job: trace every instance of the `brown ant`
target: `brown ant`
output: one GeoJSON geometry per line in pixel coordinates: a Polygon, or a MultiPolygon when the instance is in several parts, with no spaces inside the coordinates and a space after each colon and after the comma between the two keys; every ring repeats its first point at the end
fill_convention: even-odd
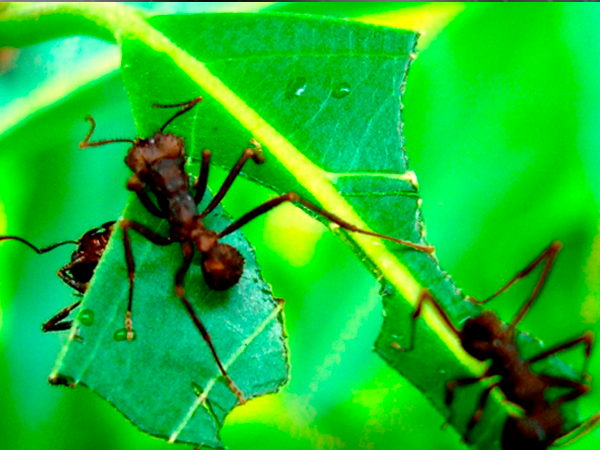
{"type": "Polygon", "coordinates": [[[206,216],[215,209],[224,197],[247,160],[252,159],[258,165],[265,161],[260,145],[254,139],[250,141],[253,147],[244,150],[241,157],[231,170],[220,189],[203,211],[198,214],[198,207],[206,191],[211,151],[203,150],[200,172],[194,186],[196,190],[195,195],[190,191],[189,177],[184,168],[186,157],[183,138],[163,131],[173,120],[196,106],[203,98],[199,97],[187,102],[169,105],[152,105],[158,108],[181,107],[152,137],[145,139],[112,139],[90,142],[96,124],[92,117],[85,118],[91,123],[91,129],[80,145],[81,149],[119,142],[127,142],[132,144],[124,161],[134,173],[127,182],[127,188],[136,193],[144,206],[153,215],[168,220],[170,227],[170,237],[163,237],[143,225],[125,218],[120,223],[124,237],[125,254],[129,277],[129,299],[125,322],[128,340],[133,340],[132,308],[135,267],[128,230],[134,230],[156,245],[164,246],[179,242],[182,248],[183,262],[175,277],[175,294],[180,299],[197,328],[208,345],[219,368],[229,387],[241,403],[245,401],[242,393],[228,375],[219,358],[207,330],[194,311],[185,294],[183,284],[184,278],[190,266],[196,248],[201,255],[203,275],[209,287],[215,290],[224,290],[233,287],[239,280],[243,272],[244,258],[235,247],[219,242],[222,238],[232,233],[255,218],[286,202],[298,203],[345,229],[389,240],[421,251],[432,252],[432,247],[416,244],[360,229],[303,199],[293,192],[276,197],[253,209],[219,232],[207,228],[203,222],[206,216]],[[149,198],[148,191],[155,195],[157,205],[149,198]]]}
{"type": "Polygon", "coordinates": [[[492,390],[498,386],[508,400],[523,410],[522,416],[510,416],[504,426],[501,440],[503,449],[524,448],[533,449],[546,449],[556,441],[569,433],[563,432],[564,419],[558,407],[565,402],[576,399],[590,390],[589,384],[535,373],[531,369],[530,365],[584,342],[586,359],[582,379],[590,379],[586,372],[594,337],[591,331],[587,331],[580,337],[542,352],[536,356],[525,360],[521,357],[515,340],[516,328],[528,311],[539,294],[552,267],[558,252],[562,246],[560,242],[555,242],[522,271],[517,273],[508,283],[486,300],[480,301],[467,297],[473,304],[482,305],[502,294],[518,281],[526,277],[540,264],[545,263],[539,279],[530,296],[508,326],[491,310],[483,310],[479,316],[467,319],[462,330],[457,329],[441,306],[427,290],[422,291],[414,313],[410,347],[405,349],[397,346],[399,350],[410,351],[414,347],[415,321],[421,314],[424,302],[429,301],[451,332],[458,337],[467,353],[481,361],[491,360],[491,364],[484,374],[478,377],[461,379],[448,382],[446,386],[446,405],[452,405],[454,388],[473,384],[483,380],[500,377],[487,386],[479,400],[477,409],[467,427],[463,442],[468,442],[469,436],[475,425],[481,420],[486,402],[492,390]],[[545,399],[546,390],[553,387],[567,388],[571,391],[552,401],[545,399]]]}
{"type": "MultiPolygon", "coordinates": [[[[75,241],[63,241],[40,249],[24,239],[14,236],[0,236],[0,241],[13,240],[23,243],[39,254],[46,253],[58,247],[69,244],[74,244],[78,246],[72,254],[70,262],[58,270],[57,274],[67,285],[76,290],[78,294],[82,295],[86,293],[91,279],[113,231],[116,222],[112,221],[104,224],[87,232],[75,241]]],[[[70,329],[72,321],[66,319],[71,312],[81,304],[81,299],[64,308],[42,325],[42,332],[56,332],[70,329]]]]}

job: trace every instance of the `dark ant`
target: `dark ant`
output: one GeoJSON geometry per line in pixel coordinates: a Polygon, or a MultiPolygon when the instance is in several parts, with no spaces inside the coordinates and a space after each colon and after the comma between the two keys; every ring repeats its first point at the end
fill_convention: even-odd
{"type": "MultiPolygon", "coordinates": [[[[13,240],[23,243],[39,254],[46,253],[61,246],[69,244],[77,245],[76,249],[72,254],[70,262],[58,270],[57,274],[65,284],[76,290],[79,295],[84,295],[89,287],[90,281],[112,233],[116,222],[112,221],[104,224],[87,232],[75,241],[63,241],[40,249],[24,239],[14,236],[0,236],[0,241],[13,240]]],[[[56,332],[70,329],[72,324],[71,320],[65,320],[71,312],[81,304],[81,299],[64,308],[42,325],[42,332],[56,332]]]]}
{"type": "Polygon", "coordinates": [[[179,242],[181,246],[184,260],[175,277],[175,294],[180,299],[197,328],[208,345],[219,368],[229,387],[241,403],[245,401],[242,393],[228,375],[219,358],[207,330],[195,313],[185,294],[183,280],[190,266],[196,248],[201,254],[203,275],[209,287],[215,290],[224,290],[233,287],[239,280],[243,272],[244,258],[237,249],[230,245],[219,242],[220,239],[232,233],[253,219],[286,202],[298,203],[345,229],[389,240],[421,251],[432,252],[433,248],[389,237],[373,232],[362,230],[321,209],[292,192],[276,197],[253,209],[218,233],[208,228],[203,223],[204,218],[217,207],[224,197],[246,162],[251,158],[258,165],[265,161],[261,147],[254,139],[250,141],[253,147],[245,149],[217,193],[202,212],[198,214],[198,207],[206,191],[211,151],[203,150],[199,176],[194,185],[196,191],[194,195],[190,192],[189,177],[184,168],[186,157],[183,138],[163,131],[173,120],[196,106],[203,98],[199,97],[187,102],[169,105],[152,105],[158,108],[181,107],[152,137],[145,139],[112,139],[90,142],[96,124],[92,117],[85,118],[91,123],[91,130],[79,145],[81,149],[119,142],[127,142],[132,144],[124,161],[134,173],[127,182],[127,188],[136,193],[144,206],[153,215],[168,220],[170,227],[170,237],[163,237],[143,225],[124,218],[119,224],[123,230],[126,261],[129,275],[129,299],[125,322],[128,341],[133,339],[132,317],[131,319],[135,267],[128,230],[133,229],[156,245],[164,246],[179,242]],[[149,198],[148,191],[154,194],[157,205],[149,198]]]}
{"type": "Polygon", "coordinates": [[[480,302],[468,296],[468,300],[477,305],[485,304],[505,292],[518,281],[526,277],[541,263],[545,263],[539,279],[527,301],[508,325],[501,321],[493,310],[483,310],[479,316],[467,319],[462,330],[457,329],[440,305],[427,290],[422,291],[413,316],[413,326],[411,332],[411,347],[404,349],[396,345],[399,350],[410,351],[414,347],[415,321],[421,314],[424,302],[429,301],[446,325],[460,340],[467,353],[481,361],[491,360],[491,364],[484,374],[478,377],[461,379],[448,382],[446,386],[446,405],[451,406],[455,388],[473,384],[486,379],[501,377],[487,386],[479,400],[478,407],[467,428],[462,442],[468,442],[469,436],[475,425],[481,420],[486,402],[492,390],[498,386],[507,399],[523,410],[523,416],[510,416],[504,426],[501,440],[503,449],[523,448],[534,449],[547,449],[552,443],[572,432],[563,433],[564,419],[558,407],[565,402],[573,400],[590,391],[590,386],[581,382],[539,374],[532,371],[530,365],[584,342],[586,359],[581,380],[590,379],[586,372],[593,341],[593,333],[589,330],[580,337],[542,352],[536,356],[525,360],[521,357],[515,341],[516,326],[524,317],[541,291],[562,244],[555,242],[522,271],[517,273],[508,283],[490,297],[480,302]],[[566,388],[571,391],[552,401],[545,399],[545,392],[552,387],[566,388]]]}

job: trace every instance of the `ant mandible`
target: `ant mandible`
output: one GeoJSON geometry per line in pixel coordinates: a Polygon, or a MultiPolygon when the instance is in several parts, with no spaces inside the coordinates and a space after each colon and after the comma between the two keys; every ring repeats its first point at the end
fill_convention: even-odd
{"type": "Polygon", "coordinates": [[[480,361],[492,360],[490,366],[482,376],[449,381],[446,386],[446,405],[451,406],[455,388],[473,384],[490,378],[501,377],[488,385],[480,397],[477,409],[467,427],[463,442],[467,442],[475,425],[481,420],[486,402],[492,390],[498,386],[509,401],[520,407],[525,413],[521,416],[509,416],[504,426],[501,439],[503,449],[523,448],[534,449],[546,449],[554,442],[572,432],[563,432],[564,418],[558,407],[565,402],[573,400],[588,392],[591,388],[586,383],[534,373],[530,365],[581,343],[585,344],[586,361],[582,373],[582,381],[589,377],[586,373],[594,336],[591,331],[585,332],[582,336],[542,352],[536,356],[525,360],[521,357],[515,341],[516,327],[526,315],[542,288],[562,245],[556,241],[522,271],[517,273],[508,283],[490,297],[482,301],[467,297],[473,304],[482,305],[501,295],[517,282],[526,277],[538,266],[544,263],[540,277],[529,298],[508,325],[502,322],[493,310],[483,310],[479,316],[467,319],[462,330],[457,329],[441,306],[426,289],[422,291],[412,318],[411,345],[407,348],[396,347],[404,351],[411,351],[414,346],[415,327],[414,322],[421,314],[424,302],[429,301],[451,332],[457,336],[466,352],[480,361]],[[568,388],[569,392],[552,401],[545,399],[545,392],[552,387],[568,388]]]}
{"type": "Polygon", "coordinates": [[[233,287],[239,280],[243,272],[244,258],[235,247],[219,241],[255,218],[286,202],[298,203],[347,230],[393,241],[420,251],[433,252],[433,247],[421,245],[360,229],[309,202],[292,192],[276,197],[253,209],[219,232],[207,228],[203,222],[206,216],[218,206],[247,161],[251,159],[258,165],[265,161],[260,144],[254,138],[250,141],[253,147],[245,149],[217,193],[203,211],[198,214],[198,207],[206,191],[211,151],[203,150],[199,175],[194,185],[196,192],[192,195],[189,184],[189,177],[184,168],[186,157],[183,138],[163,131],[173,120],[196,106],[203,98],[199,97],[187,102],[169,105],[152,105],[158,108],[181,107],[151,138],[123,139],[112,139],[90,142],[95,126],[94,118],[87,116],[92,128],[80,145],[81,149],[125,141],[132,144],[124,161],[134,173],[127,182],[127,188],[137,194],[141,202],[150,213],[169,222],[170,228],[170,237],[163,237],[141,224],[125,218],[119,224],[123,231],[125,251],[129,280],[129,299],[125,322],[128,340],[133,340],[132,308],[135,267],[128,230],[134,230],[156,245],[164,246],[179,242],[183,252],[183,263],[175,277],[175,294],[183,304],[198,330],[209,347],[221,373],[232,391],[241,403],[245,401],[242,393],[228,375],[217,354],[208,331],[196,314],[185,294],[183,280],[190,266],[196,248],[201,254],[203,275],[209,287],[215,290],[224,290],[233,287]],[[155,195],[157,205],[149,198],[148,191],[155,195]]]}
{"type": "MultiPolygon", "coordinates": [[[[69,286],[77,291],[81,295],[85,294],[89,287],[89,283],[91,279],[113,231],[116,222],[112,221],[104,224],[87,232],[76,241],[62,241],[47,247],[39,248],[22,238],[15,236],[0,236],[0,241],[13,240],[23,243],[39,254],[44,254],[66,244],[78,245],[71,257],[71,261],[57,271],[57,275],[69,286]]],[[[81,304],[81,299],[64,308],[42,325],[42,332],[56,332],[70,329],[72,324],[71,320],[65,320],[71,312],[81,304]]]]}

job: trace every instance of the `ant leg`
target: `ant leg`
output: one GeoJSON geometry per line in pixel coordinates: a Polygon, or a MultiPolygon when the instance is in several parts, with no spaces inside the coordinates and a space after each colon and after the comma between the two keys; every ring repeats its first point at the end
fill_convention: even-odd
{"type": "Polygon", "coordinates": [[[399,347],[399,350],[404,351],[410,351],[414,348],[415,336],[415,320],[421,315],[424,302],[428,300],[448,327],[456,336],[460,338],[460,331],[456,328],[440,305],[427,289],[423,289],[420,294],[417,304],[412,316],[412,326],[410,336],[410,346],[406,348],[399,347]]]}
{"type": "Polygon", "coordinates": [[[196,191],[194,198],[197,205],[201,203],[203,197],[207,187],[208,176],[209,172],[209,165],[211,157],[211,151],[206,149],[202,153],[202,162],[199,175],[194,187],[195,187],[196,191]]]}
{"type": "Polygon", "coordinates": [[[407,246],[420,251],[431,253],[434,251],[434,247],[417,244],[377,233],[361,229],[320,208],[313,204],[303,199],[293,192],[291,192],[270,200],[266,202],[247,213],[218,234],[219,238],[226,236],[257,217],[286,202],[299,203],[308,209],[338,225],[342,228],[355,232],[395,242],[401,245],[407,246]]]}
{"type": "Polygon", "coordinates": [[[220,371],[230,389],[237,398],[240,403],[244,404],[246,401],[243,394],[230,377],[227,372],[220,359],[212,342],[212,340],[208,331],[194,311],[190,302],[185,296],[185,291],[183,285],[184,278],[190,266],[194,252],[194,248],[189,241],[183,241],[181,244],[184,258],[184,262],[182,266],[177,272],[175,282],[175,293],[185,307],[193,322],[207,344],[220,371]]]}
{"type": "Polygon", "coordinates": [[[147,193],[142,190],[135,190],[136,194],[143,205],[148,212],[157,217],[164,219],[168,219],[168,214],[163,211],[153,203],[147,193]]]}
{"type": "Polygon", "coordinates": [[[588,330],[581,337],[574,339],[556,347],[549,349],[530,359],[527,362],[531,364],[568,349],[575,346],[580,343],[584,343],[586,347],[585,348],[585,352],[586,360],[582,372],[584,375],[587,371],[587,367],[591,355],[591,351],[594,339],[593,332],[588,330]]]}
{"type": "Polygon", "coordinates": [[[63,321],[70,313],[72,311],[80,305],[82,301],[79,300],[71,305],[66,307],[61,310],[55,315],[50,319],[45,322],[42,326],[42,330],[44,333],[49,332],[53,332],[58,331],[67,330],[72,326],[72,321],[63,321]]]}
{"type": "Polygon", "coordinates": [[[216,207],[222,200],[241,171],[241,170],[248,159],[252,158],[256,164],[260,164],[265,161],[260,144],[255,139],[251,139],[250,142],[255,148],[246,148],[243,152],[241,157],[231,170],[217,193],[210,203],[200,215],[201,219],[205,217],[216,208],[216,207]]]}
{"type": "Polygon", "coordinates": [[[562,396],[555,400],[554,404],[559,405],[566,402],[574,400],[591,391],[591,386],[576,381],[555,377],[544,375],[540,375],[541,379],[547,387],[561,387],[573,389],[573,391],[562,396]]]}
{"type": "Polygon", "coordinates": [[[161,134],[167,126],[176,118],[190,110],[201,101],[204,99],[201,96],[186,102],[175,104],[164,105],[158,104],[153,105],[154,108],[164,108],[183,107],[179,111],[172,116],[160,129],[161,134]]]}
{"type": "Polygon", "coordinates": [[[129,139],[110,139],[93,142],[89,142],[94,131],[96,126],[95,121],[92,116],[88,116],[84,119],[89,122],[91,126],[90,130],[86,136],[79,144],[79,149],[84,149],[90,147],[96,147],[111,143],[126,142],[130,143],[135,146],[136,141],[129,139]]]}
{"type": "Polygon", "coordinates": [[[572,437],[567,441],[557,446],[559,447],[563,447],[572,443],[578,440],[591,432],[600,422],[600,413],[596,413],[590,417],[573,429],[562,434],[551,444],[552,446],[556,442],[572,434],[572,437]]]}
{"type": "Polygon", "coordinates": [[[66,272],[85,260],[85,257],[84,257],[73,260],[62,268],[58,270],[57,274],[62,281],[70,287],[82,294],[84,294],[88,287],[88,283],[80,281],[75,279],[66,272]]]}
{"type": "Polygon", "coordinates": [[[523,270],[519,272],[504,286],[491,296],[484,300],[480,301],[470,298],[471,302],[478,305],[482,305],[492,300],[510,289],[516,283],[530,274],[538,266],[543,262],[545,262],[541,275],[529,298],[513,319],[508,328],[513,329],[525,316],[532,304],[539,294],[552,267],[558,253],[562,247],[561,242],[555,241],[548,248],[523,270]]]}
{"type": "Polygon", "coordinates": [[[124,218],[120,223],[120,226],[123,231],[123,240],[129,280],[129,293],[128,306],[125,321],[125,327],[127,331],[127,340],[132,342],[133,338],[132,311],[133,291],[135,275],[135,264],[131,247],[131,242],[128,232],[129,228],[134,230],[156,245],[163,246],[169,245],[174,242],[170,239],[159,235],[151,230],[140,224],[124,218]]]}
{"type": "Polygon", "coordinates": [[[485,405],[487,401],[492,390],[500,384],[499,382],[494,382],[488,386],[481,395],[479,400],[478,407],[475,413],[471,419],[463,436],[462,441],[464,443],[469,443],[469,437],[473,429],[478,422],[482,419],[485,405]]]}

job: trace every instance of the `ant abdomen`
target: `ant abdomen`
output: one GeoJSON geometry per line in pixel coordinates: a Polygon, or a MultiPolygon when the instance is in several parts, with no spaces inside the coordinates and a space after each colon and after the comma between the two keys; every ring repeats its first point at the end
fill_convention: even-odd
{"type": "Polygon", "coordinates": [[[545,450],[561,435],[563,420],[557,408],[552,408],[543,411],[538,415],[518,417],[510,416],[507,420],[504,427],[502,435],[502,449],[509,449],[526,448],[529,450],[545,450]]]}
{"type": "Polygon", "coordinates": [[[205,280],[211,289],[218,290],[225,290],[234,286],[240,280],[245,262],[244,258],[236,248],[227,244],[218,244],[208,253],[203,254],[202,263],[202,269],[205,280]]]}

